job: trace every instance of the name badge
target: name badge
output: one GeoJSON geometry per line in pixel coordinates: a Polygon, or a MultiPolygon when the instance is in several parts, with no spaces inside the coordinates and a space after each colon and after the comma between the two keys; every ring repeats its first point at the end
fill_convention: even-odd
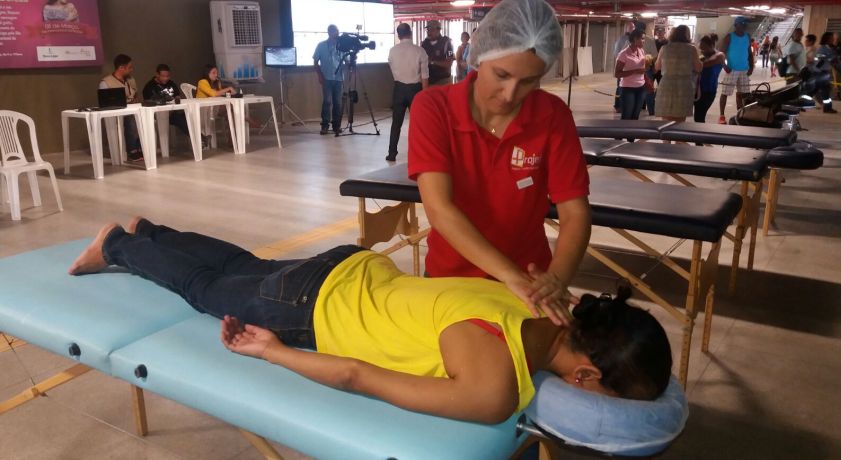
{"type": "Polygon", "coordinates": [[[530,176],[520,180],[516,183],[518,190],[521,190],[531,186],[534,185],[534,181],[532,177],[530,176]]]}

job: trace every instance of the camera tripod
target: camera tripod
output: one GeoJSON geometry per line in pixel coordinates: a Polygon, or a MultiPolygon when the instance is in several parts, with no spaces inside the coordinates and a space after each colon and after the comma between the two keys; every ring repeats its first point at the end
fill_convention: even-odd
{"type": "Polygon", "coordinates": [[[347,110],[348,123],[345,132],[339,132],[335,134],[336,137],[352,135],[380,135],[380,133],[373,111],[364,80],[358,73],[357,64],[357,52],[347,52],[341,61],[348,60],[347,66],[348,74],[345,80],[345,89],[342,94],[342,101],[343,113],[346,106],[347,110]],[[376,133],[365,133],[355,132],[353,128],[354,120],[354,105],[359,102],[357,85],[360,81],[363,91],[363,95],[376,133]]]}

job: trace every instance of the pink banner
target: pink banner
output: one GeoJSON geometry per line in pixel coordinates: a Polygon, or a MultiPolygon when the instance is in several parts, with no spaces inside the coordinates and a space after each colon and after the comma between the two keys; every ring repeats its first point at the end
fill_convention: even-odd
{"type": "Polygon", "coordinates": [[[102,47],[97,0],[0,0],[0,69],[73,67],[98,66],[102,65],[102,47]]]}

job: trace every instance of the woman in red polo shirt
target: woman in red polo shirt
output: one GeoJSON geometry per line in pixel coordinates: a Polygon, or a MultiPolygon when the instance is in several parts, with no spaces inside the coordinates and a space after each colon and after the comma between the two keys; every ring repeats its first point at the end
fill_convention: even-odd
{"type": "Polygon", "coordinates": [[[426,266],[428,276],[466,276],[491,277],[501,281],[523,300],[535,316],[544,313],[557,324],[566,323],[569,317],[568,304],[576,301],[566,290],[583,256],[590,234],[590,212],[587,198],[589,181],[579,139],[570,110],[559,98],[539,89],[540,80],[561,52],[561,32],[553,8],[541,0],[505,0],[492,9],[474,35],[469,64],[476,69],[460,84],[423,90],[413,102],[409,141],[408,165],[410,178],[417,181],[431,228],[426,266]],[[553,257],[543,224],[551,203],[556,205],[560,230],[553,257]]]}

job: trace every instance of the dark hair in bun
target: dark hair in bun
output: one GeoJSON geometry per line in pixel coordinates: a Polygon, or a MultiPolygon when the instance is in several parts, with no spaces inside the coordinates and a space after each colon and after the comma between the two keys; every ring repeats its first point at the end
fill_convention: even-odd
{"type": "Polygon", "coordinates": [[[601,384],[625,399],[654,400],[665,391],[671,375],[672,359],[669,341],[661,325],[649,312],[626,304],[632,291],[624,286],[614,298],[605,293],[598,297],[588,294],[583,295],[579,304],[573,310],[574,320],[570,333],[570,344],[573,351],[586,355],[602,373],[601,384]]]}

